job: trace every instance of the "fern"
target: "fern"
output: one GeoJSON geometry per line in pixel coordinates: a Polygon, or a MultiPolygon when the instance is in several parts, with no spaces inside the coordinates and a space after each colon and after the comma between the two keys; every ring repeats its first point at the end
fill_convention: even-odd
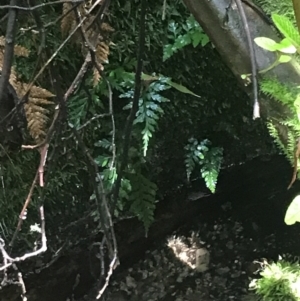
{"type": "Polygon", "coordinates": [[[298,31],[290,20],[286,17],[282,15],[274,14],[272,15],[272,19],[276,26],[283,35],[290,40],[290,41],[298,50],[300,47],[300,36],[298,31]]]}
{"type": "MultiPolygon", "coordinates": [[[[24,108],[27,121],[27,126],[29,133],[36,143],[39,143],[43,141],[46,135],[49,116],[52,111],[50,105],[54,106],[54,102],[48,99],[55,97],[50,91],[34,85],[31,88],[30,85],[19,80],[16,70],[15,65],[11,69],[10,80],[9,78],[10,83],[14,88],[19,98],[22,99],[23,96],[29,92],[27,101],[24,105],[24,108]]],[[[18,45],[14,45],[14,53],[16,57],[29,57],[29,50],[25,47],[18,45]]],[[[0,36],[0,68],[4,63],[4,56],[5,38],[2,36],[0,36]]]]}
{"type": "Polygon", "coordinates": [[[278,81],[277,79],[273,78],[263,78],[260,84],[261,91],[268,96],[269,96],[278,101],[290,107],[293,106],[295,100],[296,94],[293,88],[283,84],[278,81]]]}
{"type": "Polygon", "coordinates": [[[222,159],[223,157],[223,149],[218,147],[214,147],[214,148],[209,149],[203,161],[201,169],[201,173],[202,177],[205,181],[207,188],[213,193],[215,193],[215,191],[217,183],[217,179],[220,171],[222,159]]]}
{"type": "Polygon", "coordinates": [[[276,100],[287,106],[292,112],[291,116],[287,115],[284,121],[277,121],[278,125],[274,124],[275,121],[269,121],[267,125],[270,135],[273,137],[275,142],[278,147],[284,154],[292,165],[294,165],[294,155],[296,146],[296,142],[300,135],[300,125],[299,118],[300,114],[299,101],[299,94],[296,88],[290,87],[281,83],[276,79],[264,78],[261,83],[261,90],[266,94],[276,100]],[[286,138],[285,143],[281,139],[282,135],[279,131],[281,125],[285,126],[287,132],[283,133],[286,138]]]}
{"type": "Polygon", "coordinates": [[[94,144],[96,147],[103,147],[105,149],[110,151],[111,153],[112,149],[112,145],[111,141],[110,141],[107,139],[103,139],[98,141],[94,144]]]}
{"type": "Polygon", "coordinates": [[[188,143],[185,147],[186,154],[185,157],[185,163],[188,181],[190,180],[190,176],[196,166],[201,166],[201,170],[200,168],[202,178],[204,179],[207,187],[213,194],[216,188],[217,180],[221,166],[221,163],[223,155],[223,149],[216,147],[208,148],[211,146],[211,142],[206,139],[199,143],[197,139],[191,138],[188,143]]]}
{"type": "Polygon", "coordinates": [[[157,187],[155,183],[152,182],[145,177],[141,174],[131,173],[126,176],[130,181],[131,187],[132,189],[128,199],[131,201],[130,211],[136,215],[139,220],[143,222],[146,232],[146,234],[150,226],[154,220],[154,213],[155,207],[157,187]]]}
{"type": "Polygon", "coordinates": [[[287,157],[288,157],[288,153],[285,146],[282,142],[280,138],[279,137],[278,132],[276,128],[273,124],[274,123],[270,122],[271,121],[267,122],[267,126],[269,133],[274,139],[274,141],[280,151],[287,157]]]}
{"type": "Polygon", "coordinates": [[[296,25],[292,1],[288,0],[271,0],[273,1],[267,0],[255,0],[254,2],[263,9],[263,11],[269,15],[275,14],[279,14],[284,16],[286,17],[293,22],[294,25],[296,25]]]}
{"type": "Polygon", "coordinates": [[[207,139],[203,140],[200,144],[197,139],[193,138],[188,139],[188,143],[185,147],[186,154],[185,155],[185,163],[188,181],[190,180],[190,176],[193,171],[197,165],[201,164],[201,160],[203,160],[206,152],[208,151],[208,147],[206,146],[209,142],[207,139]]]}
{"type": "Polygon", "coordinates": [[[182,28],[179,28],[178,24],[173,21],[170,22],[168,30],[172,34],[168,37],[174,41],[172,44],[168,44],[164,46],[163,55],[163,61],[165,61],[169,58],[175,53],[179,50],[188,45],[192,44],[194,48],[201,44],[201,46],[205,46],[209,42],[209,38],[203,31],[199,24],[194,18],[195,17],[191,16],[186,20],[186,24],[183,25],[182,28]],[[182,30],[186,33],[181,34],[182,30]]]}
{"type": "MultiPolygon", "coordinates": [[[[142,131],[141,130],[143,145],[143,155],[146,156],[149,144],[149,141],[158,126],[158,121],[164,113],[163,109],[162,109],[160,104],[171,101],[163,96],[159,93],[170,88],[170,86],[168,83],[169,79],[165,77],[160,77],[157,81],[151,83],[148,87],[143,96],[139,101],[139,107],[133,124],[137,124],[141,123],[145,125],[142,131]]],[[[125,93],[121,94],[120,97],[133,98],[133,90],[130,90],[125,93]]],[[[132,106],[132,102],[131,102],[122,109],[130,109],[132,106]]]]}

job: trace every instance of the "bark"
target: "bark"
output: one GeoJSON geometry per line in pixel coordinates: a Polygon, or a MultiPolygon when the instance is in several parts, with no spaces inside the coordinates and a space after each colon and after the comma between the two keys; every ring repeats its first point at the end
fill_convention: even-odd
{"type": "MultiPolygon", "coordinates": [[[[233,1],[230,7],[231,0],[222,1],[218,0],[183,0],[188,8],[202,27],[222,57],[225,62],[249,95],[253,94],[252,93],[251,87],[244,85],[241,75],[251,73],[251,65],[249,53],[249,49],[243,25],[237,9],[233,1]],[[229,13],[226,18],[226,8],[229,13]]],[[[281,39],[266,17],[256,9],[244,3],[249,1],[244,0],[243,5],[247,18],[252,38],[261,37],[268,37],[277,41],[281,39]]],[[[280,82],[285,83],[289,82],[299,86],[300,82],[300,67],[298,63],[293,60],[289,63],[281,64],[267,73],[271,76],[276,76],[280,82]]],[[[285,116],[292,114],[287,108],[281,105],[276,101],[270,99],[264,95],[260,95],[260,103],[262,115],[273,120],[284,120],[285,116]]],[[[264,50],[254,43],[255,51],[255,56],[258,70],[263,70],[272,64],[275,60],[275,54],[264,50]]],[[[286,141],[286,129],[279,124],[282,137],[286,141]]]]}

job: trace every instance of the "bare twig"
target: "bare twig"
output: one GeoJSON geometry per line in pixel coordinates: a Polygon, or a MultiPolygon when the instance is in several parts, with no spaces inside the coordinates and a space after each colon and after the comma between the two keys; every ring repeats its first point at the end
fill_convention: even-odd
{"type": "Polygon", "coordinates": [[[31,201],[33,192],[34,189],[38,178],[39,176],[39,183],[40,187],[44,187],[44,167],[46,162],[48,151],[49,144],[45,144],[40,150],[40,163],[34,179],[31,186],[29,193],[24,204],[21,212],[19,216],[19,221],[17,227],[15,231],[12,239],[9,245],[10,246],[12,246],[17,234],[20,230],[24,219],[25,213],[31,201]]]}
{"type": "Polygon", "coordinates": [[[105,239],[111,261],[110,266],[107,277],[107,282],[116,266],[117,260],[117,243],[115,235],[114,230],[112,219],[107,203],[106,196],[104,189],[103,183],[96,163],[92,157],[89,151],[86,147],[82,139],[76,130],[70,125],[71,128],[77,140],[79,145],[82,149],[87,158],[88,167],[91,175],[91,180],[93,185],[97,203],[100,220],[101,226],[104,232],[104,239],[105,239]]]}
{"type": "Polygon", "coordinates": [[[99,114],[95,115],[91,118],[78,128],[78,132],[79,131],[81,130],[87,126],[92,122],[100,118],[111,116],[111,114],[109,113],[105,113],[103,114],[99,114]]]}
{"type": "Polygon", "coordinates": [[[13,244],[16,238],[18,231],[20,231],[24,218],[25,213],[28,206],[30,204],[33,192],[38,178],[38,171],[37,171],[33,181],[27,197],[20,214],[18,224],[13,236],[9,245],[11,247],[13,244]]]}
{"type": "MultiPolygon", "coordinates": [[[[74,6],[69,9],[63,14],[61,15],[53,21],[49,22],[42,27],[47,28],[53,25],[57,23],[64,18],[69,14],[77,7],[82,3],[78,2],[75,4],[74,2],[74,6]]],[[[34,25],[27,28],[20,28],[20,31],[23,32],[27,32],[31,30],[33,30],[39,28],[37,25],[34,25]]],[[[1,24],[1,20],[0,22],[1,24]]]]}
{"type": "Polygon", "coordinates": [[[21,293],[22,291],[21,296],[23,301],[26,301],[27,299],[25,295],[26,295],[26,287],[24,282],[23,277],[21,272],[18,272],[18,281],[21,287],[21,293]]]}
{"type": "Polygon", "coordinates": [[[103,294],[106,288],[108,287],[110,278],[111,278],[113,271],[115,268],[115,266],[117,262],[117,255],[115,255],[109,266],[109,268],[108,273],[106,278],[105,283],[101,289],[98,294],[97,299],[101,298],[101,297],[103,294]]]}
{"type": "Polygon", "coordinates": [[[4,22],[8,17],[9,14],[8,13],[6,14],[0,19],[0,23],[4,22]]]}
{"type": "Polygon", "coordinates": [[[14,263],[26,260],[28,258],[36,256],[46,251],[47,249],[47,242],[45,230],[45,229],[44,209],[42,205],[40,208],[41,228],[41,239],[42,245],[41,243],[41,248],[35,251],[27,253],[20,257],[17,257],[13,258],[9,256],[5,249],[5,245],[3,240],[0,240],[0,251],[6,263],[5,263],[1,266],[0,267],[0,271],[6,270],[6,269],[14,263]]]}

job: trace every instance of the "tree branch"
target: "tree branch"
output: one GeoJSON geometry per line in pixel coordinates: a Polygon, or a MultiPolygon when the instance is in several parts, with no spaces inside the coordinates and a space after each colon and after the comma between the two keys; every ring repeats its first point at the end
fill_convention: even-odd
{"type": "MultiPolygon", "coordinates": [[[[1,76],[0,81],[0,104],[4,102],[3,101],[4,96],[7,92],[7,88],[11,72],[11,70],[14,54],[15,37],[16,27],[17,14],[17,10],[13,8],[10,8],[8,18],[6,34],[5,43],[5,50],[1,76]]],[[[14,6],[18,4],[18,0],[11,0],[10,2],[11,6],[14,6]]]]}

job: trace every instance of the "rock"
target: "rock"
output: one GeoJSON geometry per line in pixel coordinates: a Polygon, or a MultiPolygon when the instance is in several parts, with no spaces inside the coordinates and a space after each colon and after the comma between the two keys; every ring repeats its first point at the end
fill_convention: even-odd
{"type": "Polygon", "coordinates": [[[196,250],[196,270],[199,272],[205,272],[209,267],[210,255],[207,249],[203,248],[201,248],[196,250]]]}

